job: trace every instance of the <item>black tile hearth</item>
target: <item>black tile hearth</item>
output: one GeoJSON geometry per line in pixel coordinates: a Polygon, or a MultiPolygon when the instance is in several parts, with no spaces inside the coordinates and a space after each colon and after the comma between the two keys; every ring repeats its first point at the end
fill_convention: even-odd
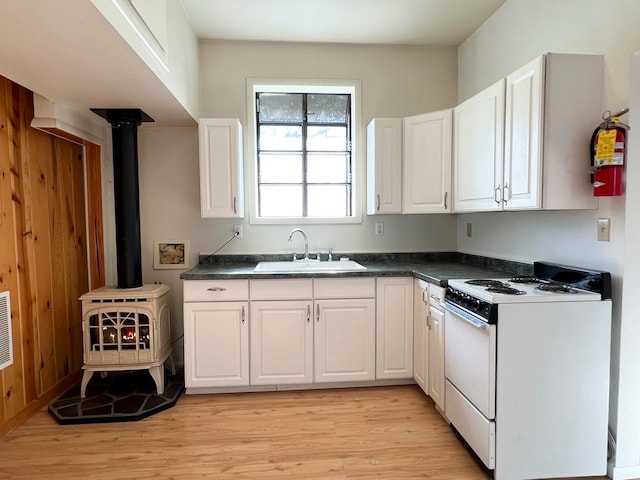
{"type": "Polygon", "coordinates": [[[49,405],[48,412],[61,424],[99,423],[137,421],[167,409],[175,405],[179,396],[184,390],[184,380],[181,372],[172,375],[165,371],[165,388],[163,394],[157,395],[154,381],[147,370],[136,370],[123,372],[109,372],[104,379],[100,374],[94,374],[87,387],[85,399],[80,398],[80,382],[74,385],[70,389],[49,405]]]}

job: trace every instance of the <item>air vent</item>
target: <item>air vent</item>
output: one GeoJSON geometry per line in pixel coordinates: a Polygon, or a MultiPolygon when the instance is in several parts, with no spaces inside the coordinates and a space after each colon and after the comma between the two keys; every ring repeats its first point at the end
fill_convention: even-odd
{"type": "Polygon", "coordinates": [[[1,370],[13,364],[12,332],[11,327],[11,323],[10,296],[8,291],[4,292],[0,292],[0,370],[1,370]]]}

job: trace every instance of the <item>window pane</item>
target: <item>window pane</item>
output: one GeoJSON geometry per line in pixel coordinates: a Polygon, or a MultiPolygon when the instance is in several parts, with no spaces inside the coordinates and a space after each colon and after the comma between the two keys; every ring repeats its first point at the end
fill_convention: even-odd
{"type": "Polygon", "coordinates": [[[307,181],[310,183],[344,183],[348,182],[349,175],[348,168],[348,156],[343,154],[337,155],[331,155],[311,154],[308,156],[307,175],[307,181]]]}
{"type": "Polygon", "coordinates": [[[260,197],[260,216],[269,217],[279,217],[302,216],[303,212],[302,205],[302,186],[277,186],[261,185],[259,189],[260,197]]]}
{"type": "Polygon", "coordinates": [[[347,151],[347,144],[346,127],[311,126],[309,126],[307,132],[307,149],[311,151],[347,151]]]}
{"type": "Polygon", "coordinates": [[[260,137],[259,146],[259,150],[286,151],[302,151],[302,127],[290,126],[269,126],[261,125],[259,133],[260,137]]]}
{"type": "Polygon", "coordinates": [[[303,118],[302,107],[302,94],[270,93],[262,93],[258,95],[260,101],[259,122],[301,123],[303,118]]]}
{"type": "Polygon", "coordinates": [[[308,105],[307,109],[308,111],[307,118],[310,123],[347,123],[348,95],[309,94],[307,99],[308,105]]]}
{"type": "Polygon", "coordinates": [[[346,217],[348,213],[346,208],[348,191],[347,186],[308,186],[308,217],[346,217]]]}
{"type": "Polygon", "coordinates": [[[261,154],[259,158],[259,183],[302,183],[303,179],[302,160],[302,156],[294,154],[288,155],[279,155],[261,154]]]}

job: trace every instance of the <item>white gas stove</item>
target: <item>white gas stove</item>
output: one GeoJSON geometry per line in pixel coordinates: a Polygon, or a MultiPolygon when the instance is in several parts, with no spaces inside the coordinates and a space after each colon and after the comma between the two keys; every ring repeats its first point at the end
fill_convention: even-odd
{"type": "Polygon", "coordinates": [[[611,317],[611,281],[609,273],[574,268],[542,262],[534,262],[534,277],[515,277],[449,280],[443,304],[445,311],[445,414],[454,429],[497,480],[511,480],[606,475],[611,317]]]}

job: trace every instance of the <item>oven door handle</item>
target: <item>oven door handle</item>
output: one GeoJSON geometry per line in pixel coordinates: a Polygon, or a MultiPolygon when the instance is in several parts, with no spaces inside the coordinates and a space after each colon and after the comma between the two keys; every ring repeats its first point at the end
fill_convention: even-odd
{"type": "Polygon", "coordinates": [[[439,304],[445,309],[476,328],[481,329],[485,329],[489,326],[487,323],[474,317],[460,308],[447,302],[439,304]]]}

